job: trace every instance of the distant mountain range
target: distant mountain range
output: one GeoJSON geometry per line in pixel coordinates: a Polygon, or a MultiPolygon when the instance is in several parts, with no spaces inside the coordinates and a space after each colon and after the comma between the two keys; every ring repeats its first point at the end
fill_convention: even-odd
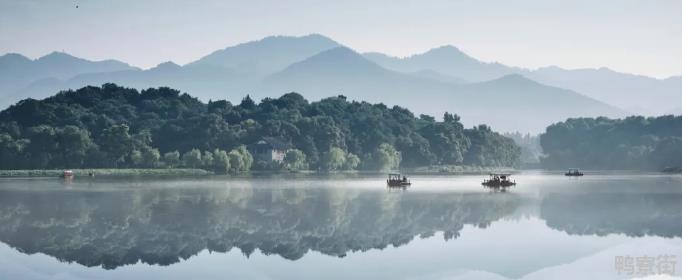
{"type": "Polygon", "coordinates": [[[523,71],[523,69],[510,67],[497,63],[487,63],[474,59],[453,46],[444,46],[432,49],[427,52],[404,58],[391,57],[381,53],[367,53],[363,55],[370,60],[388,69],[403,72],[414,72],[428,70],[455,77],[471,82],[477,82],[495,79],[506,75],[518,73],[523,71]]]}
{"type": "Polygon", "coordinates": [[[673,111],[675,107],[682,105],[682,75],[662,80],[644,76],[617,72],[606,68],[569,70],[554,66],[542,68],[535,70],[507,66],[499,63],[485,63],[469,56],[453,46],[442,46],[423,53],[404,58],[391,57],[380,53],[365,53],[364,56],[385,68],[403,72],[409,72],[430,70],[471,82],[479,82],[498,78],[510,74],[519,74],[544,84],[576,91],[596,99],[637,114],[652,115],[664,114],[673,111]]]}
{"type": "Polygon", "coordinates": [[[557,67],[546,67],[531,72],[525,75],[542,83],[559,87],[571,89],[634,113],[652,116],[656,115],[667,114],[682,106],[682,76],[670,77],[666,79],[659,79],[643,76],[616,72],[607,68],[567,70],[557,67]]]}
{"type": "Polygon", "coordinates": [[[479,61],[451,46],[438,47],[425,53],[405,58],[397,58],[378,53],[359,54],[353,50],[321,35],[314,34],[300,37],[275,36],[222,49],[182,66],[169,61],[150,69],[143,70],[115,60],[89,61],[61,53],[53,53],[35,60],[16,54],[0,55],[0,107],[5,107],[25,98],[39,99],[52,95],[60,90],[110,82],[137,88],[168,86],[185,91],[204,100],[226,99],[235,102],[247,93],[260,98],[280,95],[286,92],[296,91],[313,100],[336,95],[344,95],[352,99],[404,106],[416,112],[440,116],[446,111],[459,114],[466,125],[485,123],[500,131],[540,132],[549,124],[571,117],[586,116],[622,117],[631,113],[646,114],[660,114],[678,112],[682,106],[682,76],[663,80],[600,69],[569,70],[553,67],[532,70],[479,61]]]}
{"type": "Polygon", "coordinates": [[[321,53],[294,64],[280,72],[274,74],[265,79],[264,88],[260,92],[271,95],[281,91],[298,91],[312,99],[316,99],[341,94],[353,99],[401,105],[417,112],[440,116],[446,111],[460,114],[465,125],[473,125],[483,123],[492,125],[496,130],[513,131],[519,129],[536,132],[544,130],[548,123],[570,117],[584,115],[597,116],[601,115],[612,116],[626,115],[626,112],[572,91],[546,86],[528,79],[518,74],[510,74],[493,80],[475,83],[457,84],[389,70],[381,67],[348,48],[338,47],[321,53]]]}
{"type": "Polygon", "coordinates": [[[32,60],[22,55],[11,53],[0,56],[0,96],[5,97],[10,93],[21,89],[35,83],[48,83],[49,80],[61,80],[70,78],[80,74],[89,73],[105,73],[117,71],[138,69],[125,63],[115,60],[95,61],[91,61],[75,57],[65,53],[58,52],[54,52],[34,60],[32,60]]]}

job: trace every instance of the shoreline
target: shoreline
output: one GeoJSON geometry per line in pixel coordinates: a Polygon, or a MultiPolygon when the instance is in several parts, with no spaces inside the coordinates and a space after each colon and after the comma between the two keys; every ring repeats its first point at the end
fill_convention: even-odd
{"type": "MultiPolygon", "coordinates": [[[[407,176],[440,175],[446,176],[451,175],[486,175],[490,173],[508,173],[515,174],[527,169],[501,168],[466,166],[432,166],[409,169],[382,171],[362,170],[348,170],[328,171],[306,170],[288,171],[290,170],[255,170],[241,173],[219,174],[203,169],[181,168],[124,168],[118,169],[112,168],[96,169],[71,169],[77,178],[90,177],[154,177],[177,176],[202,177],[215,176],[247,177],[254,176],[299,176],[303,177],[326,176],[350,176],[383,175],[390,173],[399,173],[407,176]],[[92,172],[93,176],[89,176],[92,172]]],[[[63,173],[64,169],[37,169],[35,170],[0,170],[0,178],[41,178],[60,177],[63,173]]],[[[629,172],[635,171],[661,173],[662,174],[682,174],[679,172],[643,170],[626,170],[629,172]]],[[[563,170],[555,169],[538,169],[550,172],[562,172],[563,170]]]]}
{"type": "MultiPolygon", "coordinates": [[[[91,175],[95,177],[101,176],[104,177],[129,176],[202,176],[213,175],[213,172],[201,169],[167,169],[169,168],[158,169],[148,168],[150,169],[141,168],[137,169],[123,168],[119,169],[111,168],[105,169],[71,169],[75,177],[91,177],[91,175]]],[[[34,177],[38,178],[43,177],[60,177],[64,171],[63,169],[38,169],[34,170],[0,170],[0,178],[30,177],[34,177]]]]}
{"type": "MultiPolygon", "coordinates": [[[[182,168],[113,168],[71,169],[75,177],[108,177],[131,176],[151,177],[156,176],[196,176],[200,177],[217,175],[218,176],[241,176],[292,175],[308,176],[329,175],[374,175],[392,173],[399,173],[408,175],[481,175],[493,172],[516,173],[520,170],[506,167],[501,168],[470,166],[430,166],[416,168],[396,170],[379,171],[369,170],[342,170],[328,171],[306,170],[255,170],[242,173],[232,174],[215,174],[214,172],[202,169],[182,168]]],[[[23,170],[0,170],[0,178],[17,178],[21,177],[34,178],[39,178],[60,177],[65,169],[25,169],[23,170]]]]}

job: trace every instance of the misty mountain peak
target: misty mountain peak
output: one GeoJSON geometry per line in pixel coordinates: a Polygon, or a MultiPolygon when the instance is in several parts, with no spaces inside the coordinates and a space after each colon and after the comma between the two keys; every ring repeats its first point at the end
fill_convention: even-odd
{"type": "Polygon", "coordinates": [[[269,36],[264,38],[260,40],[248,42],[240,45],[255,43],[261,43],[265,42],[270,43],[283,43],[286,41],[298,41],[310,43],[317,43],[333,45],[339,45],[338,43],[330,38],[320,34],[316,33],[306,35],[302,36],[289,36],[283,35],[269,36]]]}
{"type": "Polygon", "coordinates": [[[27,57],[17,53],[7,53],[7,54],[0,56],[0,63],[11,63],[9,64],[18,63],[22,63],[29,62],[32,60],[27,57]]]}
{"type": "Polygon", "coordinates": [[[391,57],[375,53],[369,53],[365,54],[366,57],[381,66],[385,68],[401,72],[412,73],[430,69],[446,75],[473,82],[479,82],[494,79],[508,74],[517,72],[517,70],[498,63],[488,63],[480,61],[468,55],[455,46],[449,45],[444,45],[430,50],[426,52],[402,58],[391,57]]]}
{"type": "Polygon", "coordinates": [[[467,55],[458,48],[452,45],[444,45],[432,49],[426,52],[429,53],[437,53],[452,54],[456,54],[467,55]]]}
{"type": "Polygon", "coordinates": [[[351,57],[356,58],[361,58],[361,57],[358,53],[351,49],[346,47],[337,47],[322,52],[312,57],[330,57],[347,58],[351,57]]]}
{"type": "Polygon", "coordinates": [[[615,73],[617,72],[607,67],[601,67],[597,69],[599,72],[610,73],[615,73]]]}
{"type": "Polygon", "coordinates": [[[157,65],[157,66],[151,69],[160,70],[173,70],[182,68],[181,66],[171,61],[167,61],[157,65]]]}
{"type": "Polygon", "coordinates": [[[212,53],[190,64],[214,65],[230,69],[238,69],[245,72],[254,73],[258,75],[267,75],[281,70],[294,63],[305,59],[326,50],[340,46],[340,44],[325,36],[318,34],[312,34],[298,37],[292,36],[271,36],[255,41],[248,42],[225,48],[212,53]]]}
{"type": "Polygon", "coordinates": [[[523,75],[514,73],[515,74],[509,74],[501,77],[497,79],[491,81],[491,82],[509,86],[516,85],[538,85],[540,84],[536,82],[530,79],[529,79],[523,75]]]}
{"type": "Polygon", "coordinates": [[[479,61],[471,57],[456,47],[451,45],[445,45],[430,50],[424,53],[412,56],[415,58],[421,57],[423,58],[432,57],[436,59],[461,60],[466,60],[471,62],[480,63],[479,61]]]}
{"type": "Polygon", "coordinates": [[[337,47],[322,52],[291,66],[298,67],[312,67],[317,68],[334,67],[339,70],[343,69],[349,71],[353,69],[365,71],[372,69],[381,69],[380,67],[368,60],[358,53],[351,49],[346,47],[337,47]]]}
{"type": "Polygon", "coordinates": [[[331,39],[331,38],[318,33],[312,33],[301,37],[306,38],[312,38],[322,40],[333,41],[335,41],[331,39]]]}
{"type": "Polygon", "coordinates": [[[54,51],[50,53],[37,59],[38,62],[59,62],[75,60],[83,60],[85,59],[78,58],[67,53],[63,52],[54,51]]]}
{"type": "MultiPolygon", "coordinates": [[[[272,75],[267,78],[268,83],[274,82],[284,86],[287,90],[307,92],[321,92],[310,88],[314,84],[320,85],[324,84],[329,87],[347,90],[349,86],[347,83],[352,83],[356,86],[371,80],[373,84],[382,83],[391,72],[375,64],[353,50],[345,47],[337,47],[319,53],[304,60],[293,64],[283,70],[272,75]]],[[[400,80],[403,76],[396,73],[397,77],[393,82],[400,80]]]]}

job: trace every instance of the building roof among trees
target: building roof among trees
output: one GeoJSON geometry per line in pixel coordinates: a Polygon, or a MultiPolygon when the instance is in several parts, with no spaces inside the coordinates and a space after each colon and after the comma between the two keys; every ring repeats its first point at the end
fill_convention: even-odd
{"type": "Polygon", "coordinates": [[[248,145],[249,148],[253,148],[259,146],[266,146],[274,150],[287,150],[291,148],[291,145],[287,142],[280,138],[272,137],[263,137],[263,138],[255,143],[248,145]]]}

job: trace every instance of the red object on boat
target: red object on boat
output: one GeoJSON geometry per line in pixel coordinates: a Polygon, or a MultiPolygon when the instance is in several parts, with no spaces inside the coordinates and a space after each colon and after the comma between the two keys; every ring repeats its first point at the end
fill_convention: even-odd
{"type": "Polygon", "coordinates": [[[63,173],[61,177],[64,178],[73,178],[74,175],[72,170],[67,170],[63,171],[63,173]]]}

